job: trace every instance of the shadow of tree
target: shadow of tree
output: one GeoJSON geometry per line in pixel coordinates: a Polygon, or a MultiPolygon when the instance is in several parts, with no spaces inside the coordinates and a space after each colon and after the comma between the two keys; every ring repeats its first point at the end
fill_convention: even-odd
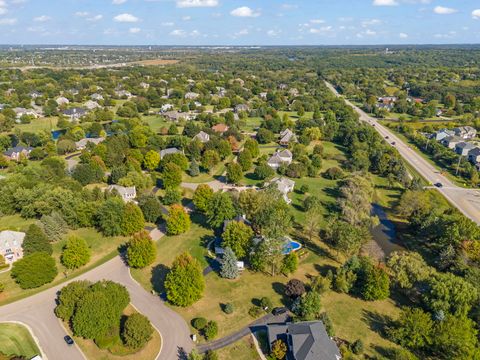
{"type": "Polygon", "coordinates": [[[386,328],[393,325],[393,320],[390,316],[381,314],[372,311],[364,310],[362,313],[362,320],[366,322],[372,331],[376,332],[383,337],[385,337],[386,328]]]}
{"type": "Polygon", "coordinates": [[[285,306],[286,306],[290,305],[291,301],[289,297],[285,295],[285,284],[278,282],[274,282],[272,285],[272,289],[279,295],[281,295],[281,303],[285,306]]]}
{"type": "Polygon", "coordinates": [[[162,264],[157,264],[159,265],[154,266],[151,271],[151,283],[154,290],[157,293],[164,299],[165,297],[165,290],[164,283],[167,275],[169,271],[168,267],[162,264]]]}

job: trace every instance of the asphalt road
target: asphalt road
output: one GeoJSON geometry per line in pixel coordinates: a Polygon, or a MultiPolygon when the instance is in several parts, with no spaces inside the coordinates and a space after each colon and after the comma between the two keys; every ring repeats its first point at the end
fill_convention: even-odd
{"type": "Polygon", "coordinates": [[[343,98],[332,85],[326,82],[327,87],[338,97],[342,97],[346,103],[354,109],[359,114],[360,120],[375,126],[378,133],[384,138],[388,137],[387,141],[396,148],[402,157],[421,175],[432,184],[440,183],[444,186],[441,188],[436,188],[450,203],[466,216],[475,222],[480,226],[480,191],[475,189],[468,189],[460,187],[450,181],[450,180],[440,173],[440,171],[428,162],[420,155],[401,140],[392,132],[381,124],[374,118],[370,116],[349,101],[343,98]],[[395,145],[391,144],[395,141],[395,145]]]}
{"type": "MultiPolygon", "coordinates": [[[[104,279],[114,281],[122,284],[128,289],[131,299],[131,304],[140,312],[149,318],[152,324],[160,333],[162,337],[162,349],[157,359],[164,360],[182,359],[182,354],[190,352],[194,345],[190,338],[190,331],[183,318],[164,304],[160,298],[149,293],[131,278],[129,271],[119,256],[108,262],[72,280],[85,280],[96,281],[104,279]]],[[[29,326],[32,330],[48,360],[84,360],[85,358],[77,346],[68,346],[63,339],[66,333],[60,322],[56,317],[54,313],[56,293],[67,284],[62,284],[22,300],[0,307],[0,321],[19,321],[29,326]]]]}

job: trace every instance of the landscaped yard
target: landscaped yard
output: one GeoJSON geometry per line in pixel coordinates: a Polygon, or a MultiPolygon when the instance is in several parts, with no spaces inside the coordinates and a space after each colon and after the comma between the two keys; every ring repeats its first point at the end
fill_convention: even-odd
{"type": "Polygon", "coordinates": [[[29,359],[40,353],[40,352],[35,342],[27,328],[19,324],[13,323],[0,323],[0,354],[11,356],[13,355],[22,356],[29,359]]]}
{"type": "Polygon", "coordinates": [[[16,124],[14,127],[24,132],[40,133],[43,129],[48,132],[55,130],[57,125],[58,119],[57,117],[48,117],[44,118],[40,118],[32,120],[30,124],[16,124]]]}

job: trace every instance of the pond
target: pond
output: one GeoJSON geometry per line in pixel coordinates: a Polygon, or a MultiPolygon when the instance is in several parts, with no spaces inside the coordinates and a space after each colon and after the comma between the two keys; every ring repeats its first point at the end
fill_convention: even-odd
{"type": "Polygon", "coordinates": [[[372,215],[376,215],[379,219],[380,223],[375,227],[371,229],[371,233],[373,238],[374,244],[367,245],[367,247],[378,248],[376,249],[371,249],[378,253],[377,256],[382,258],[387,257],[393,252],[396,251],[405,250],[405,248],[397,243],[396,242],[396,233],[395,224],[389,220],[387,215],[384,210],[383,207],[378,204],[372,204],[372,215]]]}

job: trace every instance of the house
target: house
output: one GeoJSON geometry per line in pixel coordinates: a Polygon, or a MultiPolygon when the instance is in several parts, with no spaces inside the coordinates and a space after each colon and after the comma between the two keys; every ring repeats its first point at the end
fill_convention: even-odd
{"type": "Polygon", "coordinates": [[[187,92],[184,96],[184,98],[189,100],[193,100],[197,99],[200,95],[198,93],[192,92],[187,92]]]}
{"type": "Polygon", "coordinates": [[[441,109],[437,109],[435,114],[437,118],[438,117],[441,117],[443,114],[443,110],[441,109]]]}
{"type": "Polygon", "coordinates": [[[150,85],[150,84],[143,82],[142,82],[139,84],[141,88],[145,89],[149,89],[150,85]]]}
{"type": "Polygon", "coordinates": [[[394,106],[394,104],[392,103],[379,103],[375,105],[377,106],[376,107],[380,109],[383,109],[390,112],[391,111],[393,110],[394,106]]]}
{"type": "Polygon", "coordinates": [[[205,143],[209,141],[210,140],[210,136],[209,134],[204,132],[205,131],[201,131],[192,139],[198,139],[200,142],[205,143]]]}
{"type": "Polygon", "coordinates": [[[476,164],[480,162],[480,147],[475,147],[469,151],[468,154],[468,159],[471,163],[476,164]]]}
{"type": "Polygon", "coordinates": [[[267,183],[267,186],[276,186],[277,188],[283,196],[284,200],[289,204],[291,203],[291,199],[288,198],[288,194],[292,192],[293,192],[295,186],[295,182],[292,180],[282,177],[277,177],[267,183]]]}
{"type": "Polygon", "coordinates": [[[21,232],[7,230],[0,232],[0,253],[5,259],[6,263],[10,264],[22,258],[23,254],[22,244],[26,234],[21,232]]]}
{"type": "Polygon", "coordinates": [[[35,90],[33,92],[32,90],[29,94],[29,96],[33,99],[37,99],[37,98],[42,96],[43,95],[39,92],[35,90]]]}
{"type": "Polygon", "coordinates": [[[93,110],[97,108],[98,108],[102,107],[95,101],[89,100],[83,105],[89,110],[93,110]]]}
{"type": "Polygon", "coordinates": [[[94,101],[99,101],[104,100],[104,98],[101,94],[95,93],[90,96],[90,98],[94,101]]]}
{"type": "Polygon", "coordinates": [[[17,107],[12,110],[16,113],[16,118],[19,119],[23,116],[25,115],[28,116],[34,116],[32,117],[37,118],[39,117],[38,113],[34,110],[32,109],[20,108],[22,107],[17,107]]]}
{"type": "Polygon", "coordinates": [[[234,109],[235,113],[245,112],[249,112],[250,111],[250,107],[246,104],[237,104],[234,109]]]}
{"type": "Polygon", "coordinates": [[[341,360],[341,355],[339,349],[335,342],[328,336],[324,324],[320,321],[305,322],[278,324],[272,324],[266,325],[267,329],[269,346],[271,347],[274,342],[281,339],[287,346],[287,360],[341,360]]]}
{"type": "Polygon", "coordinates": [[[278,88],[281,90],[286,90],[288,87],[288,85],[284,83],[282,83],[278,85],[278,88]]]}
{"type": "Polygon", "coordinates": [[[3,153],[4,156],[10,160],[19,161],[22,156],[28,159],[30,152],[34,149],[31,147],[18,146],[9,149],[3,153]]]}
{"type": "Polygon", "coordinates": [[[115,94],[118,98],[125,98],[129,99],[133,97],[133,96],[129,91],[123,90],[117,90],[116,89],[115,94]]]}
{"type": "Polygon", "coordinates": [[[222,87],[216,87],[217,91],[217,96],[223,98],[221,97],[225,97],[227,93],[226,89],[222,87]]]}
{"type": "Polygon", "coordinates": [[[58,106],[66,105],[70,103],[70,101],[66,98],[62,96],[63,97],[59,97],[56,99],[56,103],[58,104],[58,106]]]}
{"type": "Polygon", "coordinates": [[[251,222],[248,220],[247,220],[245,215],[238,215],[233,219],[229,220],[225,220],[223,226],[223,231],[225,231],[227,226],[231,223],[234,222],[240,222],[246,225],[251,226],[251,222]]]}
{"type": "Polygon", "coordinates": [[[267,100],[268,94],[267,92],[261,92],[259,95],[259,97],[263,100],[267,100]]]}
{"type": "Polygon", "coordinates": [[[445,138],[440,142],[443,144],[443,145],[451,149],[454,149],[457,144],[464,141],[463,140],[463,139],[457,136],[450,136],[445,138]]]}
{"type": "Polygon", "coordinates": [[[129,202],[136,198],[136,190],[135,186],[131,187],[125,187],[117,185],[111,185],[106,188],[107,191],[111,192],[115,190],[116,191],[117,191],[120,196],[123,200],[125,202],[129,202]]]}
{"type": "Polygon", "coordinates": [[[379,103],[388,104],[396,103],[398,100],[398,98],[393,96],[386,96],[384,97],[379,97],[378,100],[379,103]]]}
{"type": "Polygon", "coordinates": [[[195,119],[197,115],[196,114],[187,112],[183,113],[176,111],[167,111],[169,112],[162,113],[162,116],[171,121],[176,122],[183,120],[187,120],[187,121],[195,119]]]}
{"type": "Polygon", "coordinates": [[[75,143],[77,151],[78,150],[82,150],[86,148],[89,143],[93,143],[93,144],[97,145],[105,140],[105,138],[101,137],[97,138],[85,138],[80,140],[75,143]]]}
{"type": "Polygon", "coordinates": [[[434,133],[434,136],[435,140],[440,141],[447,137],[456,135],[455,134],[454,130],[442,129],[434,133]]]}
{"type": "Polygon", "coordinates": [[[77,107],[73,107],[75,108],[71,108],[64,111],[63,112],[64,115],[70,118],[70,121],[74,121],[79,119],[83,116],[86,115],[87,111],[83,108],[77,107]]]}
{"type": "Polygon", "coordinates": [[[293,158],[293,154],[287,149],[281,151],[277,151],[267,162],[268,165],[274,169],[277,169],[283,164],[289,165],[292,162],[293,158]]]}
{"type": "Polygon", "coordinates": [[[297,97],[300,94],[298,90],[299,89],[293,88],[289,90],[289,95],[293,97],[297,97]]]}
{"type": "Polygon", "coordinates": [[[456,136],[458,136],[464,139],[472,139],[476,137],[477,133],[476,129],[470,126],[465,126],[461,127],[458,127],[453,129],[454,132],[456,136]]]}
{"type": "Polygon", "coordinates": [[[163,113],[164,113],[173,109],[175,107],[171,104],[165,104],[160,108],[160,112],[163,113]]]}
{"type": "Polygon", "coordinates": [[[168,148],[160,151],[160,155],[161,159],[165,158],[163,157],[169,154],[176,154],[178,153],[183,154],[183,151],[180,150],[176,148],[168,148]]]}
{"type": "Polygon", "coordinates": [[[282,145],[286,146],[292,141],[296,141],[296,137],[294,133],[289,129],[286,129],[280,133],[280,139],[279,143],[282,145]]]}
{"type": "Polygon", "coordinates": [[[475,145],[471,143],[465,142],[461,142],[455,145],[455,152],[460,155],[463,156],[468,156],[469,152],[475,148],[475,145]]]}
{"type": "Polygon", "coordinates": [[[218,133],[222,134],[229,130],[229,127],[225,124],[219,123],[221,124],[214,125],[212,128],[212,130],[218,133]]]}

